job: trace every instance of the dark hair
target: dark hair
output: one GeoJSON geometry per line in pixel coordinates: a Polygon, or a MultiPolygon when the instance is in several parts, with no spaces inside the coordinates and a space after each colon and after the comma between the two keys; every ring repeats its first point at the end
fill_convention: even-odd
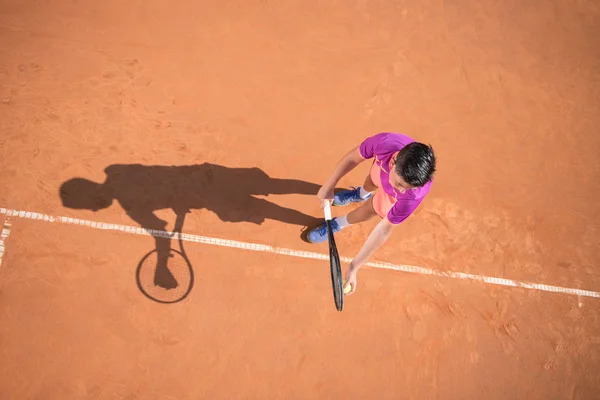
{"type": "Polygon", "coordinates": [[[414,187],[421,187],[431,180],[436,168],[436,161],[432,146],[417,142],[413,142],[405,146],[398,154],[396,161],[395,169],[405,182],[414,187]]]}

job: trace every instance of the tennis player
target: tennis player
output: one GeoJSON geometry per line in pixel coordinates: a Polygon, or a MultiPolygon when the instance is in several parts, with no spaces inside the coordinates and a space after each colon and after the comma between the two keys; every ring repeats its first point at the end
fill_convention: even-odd
{"type": "MultiPolygon", "coordinates": [[[[370,234],[363,246],[350,264],[345,274],[346,288],[351,284],[350,295],[356,291],[357,272],[372,254],[383,245],[393,232],[393,228],[408,218],[418,206],[429,192],[436,167],[436,157],[431,146],[416,141],[405,135],[396,133],[380,133],[366,139],[343,157],[317,195],[323,208],[325,201],[331,201],[334,206],[346,206],[352,203],[363,203],[360,207],[345,215],[332,220],[332,227],[334,234],[351,225],[363,222],[375,217],[381,217],[380,221],[370,234]],[[334,189],[339,180],[364,161],[373,159],[371,169],[362,186],[334,194],[334,189]]],[[[307,236],[309,243],[319,243],[327,240],[327,227],[325,222],[309,232],[307,236]]]]}

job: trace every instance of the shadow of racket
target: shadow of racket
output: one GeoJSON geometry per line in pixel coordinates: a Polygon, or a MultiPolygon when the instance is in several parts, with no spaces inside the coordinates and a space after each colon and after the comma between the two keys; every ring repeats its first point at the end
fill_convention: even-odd
{"type": "Polygon", "coordinates": [[[165,249],[159,251],[158,247],[145,255],[138,264],[136,271],[136,280],[139,290],[148,298],[159,303],[170,304],[179,302],[185,299],[192,290],[194,282],[194,275],[192,266],[185,252],[182,237],[182,230],[186,212],[179,212],[177,216],[175,227],[172,234],[167,234],[157,237],[157,241],[161,239],[169,242],[168,251],[168,255],[165,249]],[[170,245],[170,241],[176,233],[178,236],[179,250],[172,249],[170,245]]]}

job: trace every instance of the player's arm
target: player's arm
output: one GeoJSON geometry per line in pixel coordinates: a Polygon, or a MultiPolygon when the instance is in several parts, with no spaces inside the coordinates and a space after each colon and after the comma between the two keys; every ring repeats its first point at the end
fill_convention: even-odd
{"type": "Polygon", "coordinates": [[[317,196],[321,200],[323,205],[324,200],[333,200],[333,192],[335,187],[342,177],[346,175],[362,162],[365,160],[360,152],[359,145],[349,152],[339,161],[334,170],[319,192],[317,196]]]}
{"type": "Polygon", "coordinates": [[[354,293],[356,289],[356,275],[358,271],[365,262],[384,244],[391,235],[396,225],[390,222],[387,218],[383,218],[376,226],[370,234],[366,241],[350,264],[348,270],[347,270],[345,279],[347,282],[346,287],[349,283],[351,285],[351,289],[348,294],[354,293]]]}
{"type": "Polygon", "coordinates": [[[391,235],[395,226],[387,218],[383,218],[371,232],[363,246],[359,251],[351,263],[349,268],[357,270],[384,244],[391,235]]]}
{"type": "Polygon", "coordinates": [[[351,263],[346,273],[346,280],[352,284],[351,293],[355,292],[356,284],[356,275],[359,268],[372,256],[374,252],[382,246],[391,235],[395,226],[402,222],[411,215],[418,206],[422,199],[399,199],[390,210],[385,218],[380,221],[373,230],[365,243],[351,263]]]}

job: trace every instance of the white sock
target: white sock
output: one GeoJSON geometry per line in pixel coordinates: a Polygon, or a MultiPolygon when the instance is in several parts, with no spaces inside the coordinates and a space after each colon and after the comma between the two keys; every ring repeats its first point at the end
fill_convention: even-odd
{"type": "Polygon", "coordinates": [[[340,217],[336,217],[335,220],[339,227],[342,228],[351,225],[347,220],[347,215],[340,217]]]}
{"type": "Polygon", "coordinates": [[[365,190],[364,187],[361,186],[360,188],[360,192],[359,193],[360,197],[364,199],[368,197],[368,196],[372,193],[365,190]]]}

